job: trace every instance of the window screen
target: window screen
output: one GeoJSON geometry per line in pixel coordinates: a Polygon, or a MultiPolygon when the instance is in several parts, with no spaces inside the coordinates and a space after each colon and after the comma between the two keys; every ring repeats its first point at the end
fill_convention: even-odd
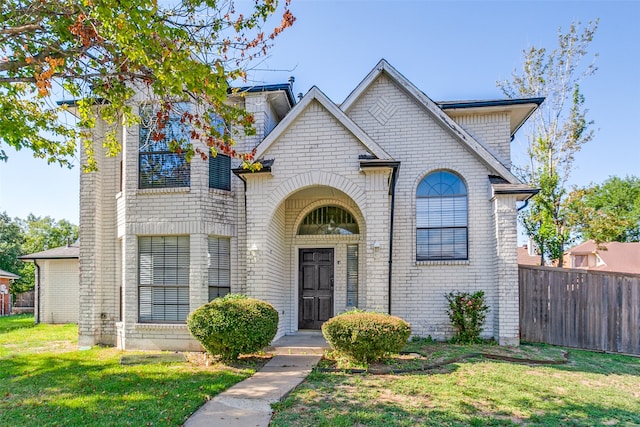
{"type": "Polygon", "coordinates": [[[188,110],[188,103],[175,103],[165,124],[159,123],[158,116],[158,108],[151,105],[141,106],[140,111],[141,123],[139,129],[139,189],[152,188],[188,187],[190,183],[190,165],[187,161],[184,152],[178,153],[171,150],[171,145],[177,143],[183,145],[190,140],[188,124],[181,123],[182,113],[188,110]]]}
{"type": "Polygon", "coordinates": [[[209,266],[208,271],[209,301],[218,297],[222,297],[230,292],[230,239],[225,237],[209,237],[208,244],[208,252],[209,266]]]}
{"type": "Polygon", "coordinates": [[[139,322],[184,322],[189,311],[189,268],[190,260],[189,237],[183,236],[156,236],[152,237],[139,237],[138,241],[139,249],[138,257],[139,263],[139,322]]]}
{"type": "Polygon", "coordinates": [[[466,186],[456,174],[446,171],[439,171],[427,175],[418,186],[416,194],[416,246],[417,260],[433,260],[468,259],[468,202],[466,186]]]}

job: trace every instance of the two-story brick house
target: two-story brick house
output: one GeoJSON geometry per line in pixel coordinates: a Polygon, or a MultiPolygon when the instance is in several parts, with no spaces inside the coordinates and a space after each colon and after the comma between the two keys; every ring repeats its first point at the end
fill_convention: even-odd
{"type": "Polygon", "coordinates": [[[519,342],[516,222],[517,203],[536,193],[510,173],[510,139],[543,100],[531,99],[435,103],[383,59],[339,106],[314,87],[297,104],[289,84],[250,88],[236,101],[255,114],[257,135],[240,140],[238,150],[255,150],[264,167],[258,173],[241,170],[225,156],[187,163],[160,143],[149,144],[145,124],[121,130],[122,154],[117,158],[98,158],[99,171],[81,177],[80,318],[80,345],[103,343],[134,349],[197,349],[200,345],[191,338],[184,322],[188,312],[228,291],[244,293],[271,302],[280,314],[278,336],[319,328],[324,320],[351,307],[388,312],[410,321],[414,334],[443,339],[451,334],[444,295],[452,290],[485,291],[491,308],[484,332],[505,345],[519,342]]]}

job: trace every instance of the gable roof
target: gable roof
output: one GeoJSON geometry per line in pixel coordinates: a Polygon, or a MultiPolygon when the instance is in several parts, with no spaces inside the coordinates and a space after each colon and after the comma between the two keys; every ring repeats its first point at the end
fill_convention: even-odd
{"type": "Polygon", "coordinates": [[[350,94],[340,106],[341,111],[347,112],[366,91],[381,74],[385,74],[423,107],[439,124],[456,138],[468,149],[479,157],[482,161],[510,184],[520,184],[521,182],[514,174],[499,161],[489,148],[474,138],[443,111],[441,107],[433,101],[386,61],[382,59],[374,68],[350,94]]]}
{"type": "Polygon", "coordinates": [[[370,137],[323,93],[323,92],[314,85],[307,93],[261,143],[257,147],[255,158],[260,159],[279,137],[283,135],[286,131],[297,119],[314,100],[318,102],[339,122],[361,142],[365,147],[369,151],[378,159],[393,160],[391,156],[378,144],[370,137]]]}
{"type": "Polygon", "coordinates": [[[594,254],[598,256],[603,263],[602,265],[588,267],[589,270],[617,272],[625,273],[640,274],[640,242],[632,242],[628,243],[614,242],[596,244],[595,240],[589,240],[568,250],[567,254],[571,256],[594,254]]]}
{"type": "Polygon", "coordinates": [[[25,255],[18,258],[26,261],[41,259],[79,259],[79,243],[75,241],[75,243],[65,246],[55,248],[31,254],[25,255]]]}

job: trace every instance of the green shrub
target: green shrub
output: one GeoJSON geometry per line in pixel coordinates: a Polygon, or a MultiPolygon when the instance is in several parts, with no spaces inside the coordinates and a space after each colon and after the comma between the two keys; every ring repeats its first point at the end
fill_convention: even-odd
{"type": "Polygon", "coordinates": [[[278,321],[278,312],[271,304],[242,295],[234,294],[229,294],[224,297],[215,299],[190,313],[187,319],[187,324],[191,333],[211,355],[220,355],[223,360],[234,360],[242,353],[253,353],[261,350],[273,340],[277,331],[278,321]]]}
{"type": "Polygon", "coordinates": [[[486,313],[490,310],[485,302],[484,291],[479,291],[472,294],[467,292],[451,292],[445,296],[448,302],[449,306],[447,313],[456,331],[451,341],[455,343],[468,344],[481,342],[480,335],[483,329],[482,326],[486,318],[486,313]]]}
{"type": "Polygon", "coordinates": [[[365,363],[379,360],[391,353],[398,353],[407,342],[411,331],[410,325],[401,318],[380,313],[357,311],[350,311],[334,317],[325,322],[322,327],[324,337],[334,350],[354,362],[365,363]]]}

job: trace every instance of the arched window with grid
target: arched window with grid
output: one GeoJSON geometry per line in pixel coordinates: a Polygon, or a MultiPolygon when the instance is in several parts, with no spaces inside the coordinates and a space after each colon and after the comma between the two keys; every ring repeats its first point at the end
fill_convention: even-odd
{"type": "Polygon", "coordinates": [[[416,192],[416,257],[418,261],[429,260],[468,260],[468,198],[466,186],[460,177],[454,173],[442,170],[431,173],[424,177],[418,186],[416,192]]]}

